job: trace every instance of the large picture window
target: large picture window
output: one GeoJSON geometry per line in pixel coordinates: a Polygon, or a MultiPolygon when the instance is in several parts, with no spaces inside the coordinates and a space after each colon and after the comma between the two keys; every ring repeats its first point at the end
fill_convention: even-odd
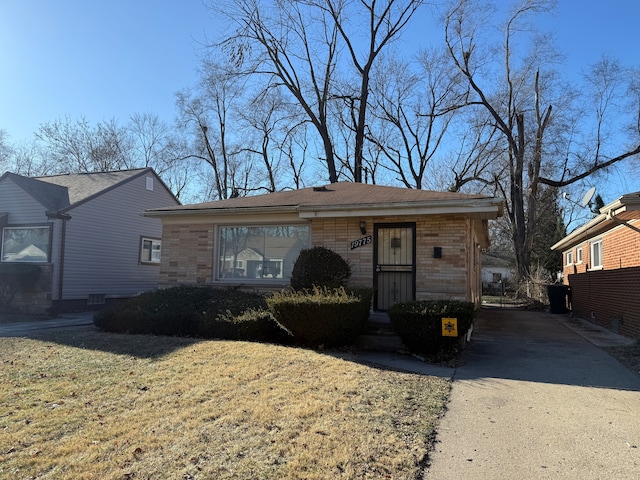
{"type": "Polygon", "coordinates": [[[38,226],[36,227],[5,227],[2,231],[2,262],[48,262],[50,249],[50,226],[38,226]]]}
{"type": "Polygon", "coordinates": [[[239,279],[267,281],[272,280],[286,281],[290,279],[292,269],[300,251],[309,246],[309,227],[305,225],[281,225],[277,226],[223,226],[219,228],[217,280],[239,279]]]}

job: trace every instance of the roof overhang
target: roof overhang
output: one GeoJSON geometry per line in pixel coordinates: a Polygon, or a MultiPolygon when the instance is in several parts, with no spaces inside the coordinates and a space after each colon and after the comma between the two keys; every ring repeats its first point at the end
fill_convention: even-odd
{"type": "Polygon", "coordinates": [[[459,214],[476,218],[492,219],[502,215],[502,201],[491,199],[475,199],[475,200],[422,203],[397,203],[377,204],[341,205],[317,207],[313,206],[299,206],[298,211],[300,218],[327,218],[373,216],[389,216],[398,215],[402,216],[417,215],[452,215],[459,214]]]}
{"type": "Polygon", "coordinates": [[[459,214],[474,218],[489,219],[495,219],[503,214],[503,201],[491,198],[482,199],[432,202],[428,203],[416,202],[398,203],[318,206],[314,205],[294,205],[250,207],[216,208],[201,208],[155,209],[144,212],[143,216],[160,218],[182,216],[212,216],[219,217],[260,215],[297,214],[300,219],[357,217],[366,216],[388,216],[397,215],[401,216],[418,215],[454,215],[459,214]]]}
{"type": "Polygon", "coordinates": [[[576,229],[557,243],[551,246],[551,250],[558,251],[563,251],[620,225],[624,225],[628,221],[636,219],[640,219],[640,192],[624,195],[610,204],[600,209],[598,215],[586,224],[576,229]]]}

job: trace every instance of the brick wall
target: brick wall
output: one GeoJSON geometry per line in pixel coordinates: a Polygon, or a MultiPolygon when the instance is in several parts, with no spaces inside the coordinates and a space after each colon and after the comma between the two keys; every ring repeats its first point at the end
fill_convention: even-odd
{"type": "Polygon", "coordinates": [[[602,326],[630,337],[640,338],[640,296],[637,289],[640,284],[640,267],[619,268],[607,270],[606,265],[603,270],[568,275],[568,282],[571,287],[572,309],[579,317],[591,320],[602,326]]]}
{"type": "Polygon", "coordinates": [[[607,270],[640,266],[640,221],[632,221],[627,225],[620,225],[605,233],[583,242],[563,252],[563,259],[565,284],[569,275],[587,272],[587,267],[592,265],[590,251],[590,243],[595,240],[602,239],[602,269],[607,270]],[[566,259],[568,251],[572,252],[573,260],[573,264],[567,265],[566,259]],[[578,263],[578,250],[582,249],[582,261],[578,263]]]}
{"type": "Polygon", "coordinates": [[[159,283],[161,287],[166,287],[181,284],[194,284],[211,283],[213,279],[214,231],[214,225],[193,225],[187,224],[183,225],[164,225],[162,237],[163,241],[159,283]]]}
{"type": "Polygon", "coordinates": [[[351,250],[350,242],[362,237],[359,224],[361,220],[365,221],[368,235],[373,235],[373,224],[416,223],[416,299],[433,299],[448,298],[473,301],[468,279],[478,277],[478,272],[469,271],[467,260],[476,260],[468,253],[470,221],[461,216],[433,216],[397,217],[387,216],[364,218],[342,218],[314,219],[312,223],[312,245],[317,246],[324,246],[337,252],[350,263],[352,270],[351,284],[373,286],[374,258],[373,243],[351,250]],[[433,257],[434,247],[442,247],[442,257],[437,259],[433,257]]]}
{"type": "MultiPolygon", "coordinates": [[[[480,270],[476,251],[474,247],[472,221],[460,216],[448,216],[382,217],[367,217],[325,218],[313,219],[311,226],[311,242],[313,246],[324,246],[335,251],[348,261],[352,269],[351,285],[373,286],[373,242],[355,249],[350,248],[351,242],[362,237],[360,222],[365,220],[367,235],[373,235],[373,224],[416,222],[416,260],[417,266],[416,295],[417,299],[435,299],[446,298],[473,301],[479,298],[479,293],[474,294],[474,285],[479,282],[480,270]],[[434,247],[442,247],[442,258],[433,258],[434,247]]],[[[171,224],[163,226],[163,243],[159,285],[163,287],[185,284],[211,283],[213,279],[214,243],[215,226],[211,224],[171,224]]]]}

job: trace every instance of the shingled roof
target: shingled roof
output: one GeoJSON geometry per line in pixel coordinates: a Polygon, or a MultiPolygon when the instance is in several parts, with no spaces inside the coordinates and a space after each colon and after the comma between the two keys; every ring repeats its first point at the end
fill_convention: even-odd
{"type": "Polygon", "coordinates": [[[37,180],[62,187],[66,187],[68,191],[70,204],[76,204],[102,193],[123,182],[151,171],[150,167],[149,168],[135,169],[109,172],[87,173],[79,173],[38,177],[33,178],[37,180]]]}
{"type": "Polygon", "coordinates": [[[8,172],[0,178],[9,178],[45,207],[49,211],[60,211],[67,210],[98,195],[102,194],[115,186],[151,171],[153,171],[148,168],[109,172],[89,173],[78,173],[52,176],[32,177],[26,177],[8,172]]]}
{"type": "Polygon", "coordinates": [[[296,211],[303,217],[319,216],[318,212],[324,212],[325,216],[335,216],[331,213],[351,211],[356,212],[403,208],[407,209],[442,208],[462,211],[487,208],[495,212],[494,217],[502,214],[502,201],[487,196],[411,189],[358,183],[340,182],[323,186],[306,188],[202,203],[149,210],[145,214],[149,216],[158,216],[188,214],[219,214],[264,211],[296,211]]]}

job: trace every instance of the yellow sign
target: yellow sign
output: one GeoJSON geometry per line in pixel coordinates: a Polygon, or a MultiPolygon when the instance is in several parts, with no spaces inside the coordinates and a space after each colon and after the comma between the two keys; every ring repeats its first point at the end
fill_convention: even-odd
{"type": "Polygon", "coordinates": [[[445,336],[458,337],[457,318],[442,318],[442,336],[445,336]]]}

